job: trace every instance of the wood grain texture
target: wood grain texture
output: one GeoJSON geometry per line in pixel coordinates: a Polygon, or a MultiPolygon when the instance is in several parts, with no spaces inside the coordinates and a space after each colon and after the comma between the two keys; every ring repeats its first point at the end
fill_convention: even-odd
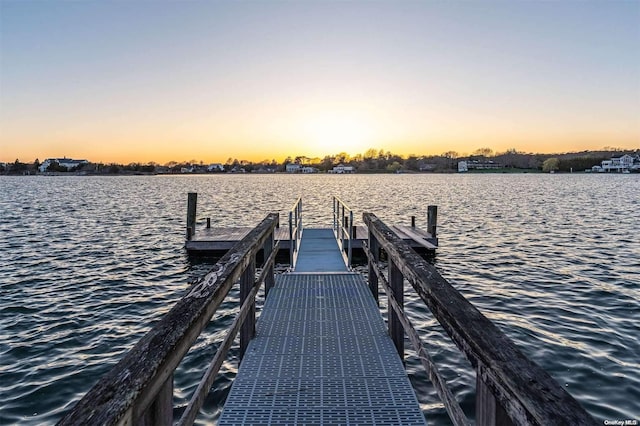
{"type": "Polygon", "coordinates": [[[132,424],[143,415],[154,400],[181,360],[224,299],[234,283],[253,260],[256,252],[260,250],[278,222],[278,213],[271,213],[231,250],[223,256],[209,273],[192,285],[181,299],[124,357],[120,362],[91,389],[58,424],[63,425],[97,425],[132,424]]]}
{"type": "MultiPolygon", "coordinates": [[[[455,426],[469,426],[470,423],[452,393],[449,389],[446,381],[439,372],[434,362],[428,352],[425,348],[417,332],[405,314],[393,295],[390,286],[376,262],[370,263],[369,282],[374,276],[376,281],[382,284],[388,296],[389,305],[396,313],[414,349],[430,380],[437,392],[451,420],[455,426]]],[[[373,259],[373,255],[366,244],[364,248],[369,260],[373,259]]],[[[372,246],[376,240],[370,240],[369,242],[372,246]]]]}
{"type": "Polygon", "coordinates": [[[372,213],[363,213],[363,219],[381,246],[387,253],[454,342],[476,368],[477,372],[509,416],[516,424],[531,425],[559,425],[570,424],[593,425],[597,424],[578,402],[544,370],[523,354],[507,336],[482,314],[441,276],[436,269],[417,254],[386,225],[372,213]]]}

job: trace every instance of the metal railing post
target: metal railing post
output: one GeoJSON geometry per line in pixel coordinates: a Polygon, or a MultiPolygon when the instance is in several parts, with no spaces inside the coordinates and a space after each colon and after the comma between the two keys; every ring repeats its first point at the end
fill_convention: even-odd
{"type": "Polygon", "coordinates": [[[351,267],[352,259],[352,236],[351,234],[353,226],[353,212],[349,210],[349,221],[347,233],[348,233],[348,262],[347,267],[349,268],[351,267]]]}
{"type": "Polygon", "coordinates": [[[337,235],[337,229],[336,225],[337,221],[336,202],[336,197],[334,196],[332,197],[333,217],[333,226],[334,234],[337,235]]]}
{"type": "Polygon", "coordinates": [[[289,249],[290,255],[290,267],[293,268],[294,266],[294,256],[295,244],[293,232],[293,215],[292,211],[289,211],[289,233],[290,245],[289,249]]]}

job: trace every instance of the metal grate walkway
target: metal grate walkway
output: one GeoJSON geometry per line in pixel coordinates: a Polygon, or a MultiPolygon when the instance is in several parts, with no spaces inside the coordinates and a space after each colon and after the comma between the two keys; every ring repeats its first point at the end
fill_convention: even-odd
{"type": "Polygon", "coordinates": [[[347,268],[333,233],[332,229],[306,228],[303,231],[295,269],[295,272],[315,272],[342,271],[346,272],[347,268]]]}
{"type": "Polygon", "coordinates": [[[276,276],[276,286],[271,289],[257,324],[257,336],[251,341],[229,395],[219,422],[222,426],[233,425],[303,424],[308,425],[422,425],[426,423],[401,361],[388,335],[377,306],[363,278],[357,273],[293,273],[276,276]]]}

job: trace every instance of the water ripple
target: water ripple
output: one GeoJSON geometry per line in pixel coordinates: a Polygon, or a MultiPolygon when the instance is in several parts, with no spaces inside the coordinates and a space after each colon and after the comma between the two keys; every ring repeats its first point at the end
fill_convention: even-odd
{"type": "MultiPolygon", "coordinates": [[[[638,239],[640,194],[639,175],[449,175],[258,176],[242,175],[130,177],[0,177],[0,292],[0,395],[0,424],[53,424],[169,310],[195,278],[205,273],[212,263],[191,261],[182,250],[186,192],[198,191],[198,222],[210,217],[215,226],[252,226],[272,210],[280,213],[282,224],[296,196],[303,195],[305,226],[331,225],[331,195],[337,195],[354,208],[356,222],[361,225],[363,211],[374,212],[387,223],[408,224],[414,214],[419,226],[426,227],[426,205],[438,204],[440,248],[434,264],[465,296],[515,342],[517,346],[561,383],[597,420],[640,417],[640,243],[638,239]]],[[[466,413],[474,417],[475,373],[419,299],[407,287],[407,310],[466,413]]],[[[230,324],[238,305],[237,287],[180,364],[175,377],[175,417],[180,415],[230,324]]],[[[447,415],[419,362],[410,352],[406,364],[422,408],[432,424],[448,424],[447,415]]],[[[234,347],[206,399],[197,424],[216,422],[236,372],[238,354],[234,347]]]]}

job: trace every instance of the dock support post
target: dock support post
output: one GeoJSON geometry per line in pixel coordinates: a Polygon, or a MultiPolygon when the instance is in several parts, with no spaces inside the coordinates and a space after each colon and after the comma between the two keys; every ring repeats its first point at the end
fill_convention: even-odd
{"type": "Polygon", "coordinates": [[[186,234],[189,241],[195,233],[196,213],[197,197],[197,193],[193,192],[189,192],[188,195],[187,218],[187,225],[186,223],[187,230],[186,234]]]}
{"type": "Polygon", "coordinates": [[[499,402],[481,377],[480,369],[475,370],[477,375],[476,382],[476,426],[514,426],[513,422],[499,402]]]}
{"type": "MultiPolygon", "coordinates": [[[[404,330],[399,318],[389,303],[388,314],[388,326],[389,334],[396,348],[400,358],[404,360],[404,330]]],[[[403,309],[404,303],[404,278],[400,270],[394,261],[390,259],[389,264],[389,283],[393,297],[395,298],[399,306],[403,309]]]]}
{"type": "Polygon", "coordinates": [[[206,219],[206,225],[207,229],[211,228],[211,220],[208,216],[206,219]]]}
{"type": "MultiPolygon", "coordinates": [[[[268,294],[270,289],[274,286],[275,282],[273,263],[269,267],[265,281],[265,299],[268,294]]],[[[266,262],[273,250],[274,240],[274,236],[271,232],[264,244],[263,249],[263,254],[264,262],[266,262]]]]}
{"type": "Polygon", "coordinates": [[[173,424],[173,375],[170,375],[166,381],[161,387],[155,398],[144,412],[134,423],[137,426],[153,426],[157,425],[162,426],[169,426],[173,424]]]}
{"type": "Polygon", "coordinates": [[[427,219],[428,224],[427,227],[427,231],[431,234],[431,238],[436,239],[437,237],[437,206],[433,205],[428,206],[427,219]]]}
{"type": "Polygon", "coordinates": [[[415,228],[416,224],[416,218],[415,216],[411,216],[411,227],[414,228],[415,228]]]}
{"type": "Polygon", "coordinates": [[[370,230],[368,236],[368,246],[370,252],[370,256],[368,260],[368,281],[370,290],[377,304],[379,305],[379,287],[378,279],[377,275],[375,271],[374,264],[378,262],[379,258],[379,246],[378,242],[376,238],[370,230]]]}
{"type": "MultiPolygon", "coordinates": [[[[255,299],[240,329],[240,360],[242,360],[247,348],[248,344],[255,334],[255,299]]],[[[250,263],[242,274],[240,281],[240,307],[242,305],[249,295],[253,287],[255,280],[255,255],[250,263]]]]}

